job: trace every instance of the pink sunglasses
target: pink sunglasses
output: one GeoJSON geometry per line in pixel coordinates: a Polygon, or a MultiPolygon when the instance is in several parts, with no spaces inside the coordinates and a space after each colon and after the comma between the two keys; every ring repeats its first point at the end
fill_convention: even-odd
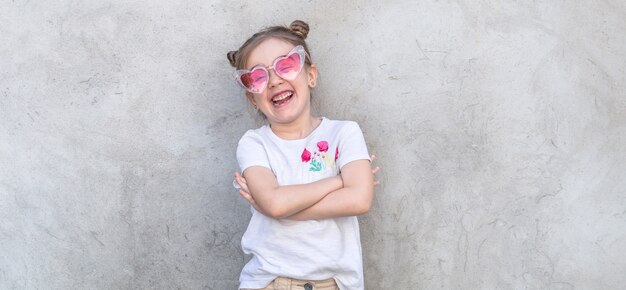
{"type": "Polygon", "coordinates": [[[287,55],[276,58],[273,62],[271,66],[267,67],[260,65],[254,67],[250,70],[237,70],[232,74],[235,79],[243,88],[252,93],[259,94],[263,92],[267,86],[269,79],[269,70],[273,69],[278,76],[286,80],[294,80],[303,67],[305,59],[306,53],[302,45],[298,45],[291,50],[287,55]]]}

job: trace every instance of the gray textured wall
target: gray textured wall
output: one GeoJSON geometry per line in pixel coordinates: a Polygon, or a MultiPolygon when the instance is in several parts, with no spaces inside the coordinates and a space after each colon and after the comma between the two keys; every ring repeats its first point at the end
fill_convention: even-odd
{"type": "Polygon", "coordinates": [[[312,24],[309,41],[322,75],[315,96],[318,112],[331,118],[358,120],[383,170],[373,209],[361,219],[367,289],[620,289],[626,285],[626,6],[622,0],[586,1],[393,1],[383,4],[379,1],[255,1],[52,1],[0,0],[0,289],[234,289],[245,259],[239,244],[250,214],[246,203],[231,187],[231,175],[237,168],[234,149],[241,134],[257,124],[240,91],[228,78],[231,68],[224,56],[260,27],[303,19],[312,24]]]}

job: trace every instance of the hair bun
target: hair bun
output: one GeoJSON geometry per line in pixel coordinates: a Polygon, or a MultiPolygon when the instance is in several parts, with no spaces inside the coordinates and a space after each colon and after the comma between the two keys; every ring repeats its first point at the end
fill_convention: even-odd
{"type": "Polygon", "coordinates": [[[227,53],[227,57],[231,65],[231,66],[236,67],[236,57],[237,51],[231,51],[227,53]]]}
{"type": "Polygon", "coordinates": [[[306,39],[307,36],[309,31],[309,25],[303,21],[299,20],[294,20],[290,25],[290,30],[303,39],[306,39]]]}

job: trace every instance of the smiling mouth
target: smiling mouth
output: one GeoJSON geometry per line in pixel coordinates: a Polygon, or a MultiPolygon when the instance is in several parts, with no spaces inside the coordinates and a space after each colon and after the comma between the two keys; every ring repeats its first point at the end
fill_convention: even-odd
{"type": "Polygon", "coordinates": [[[273,97],[271,100],[274,106],[279,107],[287,103],[293,96],[293,91],[285,91],[273,97]]]}

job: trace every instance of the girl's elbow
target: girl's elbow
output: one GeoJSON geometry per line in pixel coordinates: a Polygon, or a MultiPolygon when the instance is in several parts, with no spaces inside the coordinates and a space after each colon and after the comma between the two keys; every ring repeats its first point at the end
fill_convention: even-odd
{"type": "Polygon", "coordinates": [[[264,212],[266,216],[276,219],[278,219],[283,218],[284,212],[278,206],[274,205],[269,205],[264,208],[264,212]]]}
{"type": "Polygon", "coordinates": [[[267,216],[276,219],[283,219],[288,217],[289,215],[287,208],[277,203],[274,203],[266,207],[266,212],[265,212],[267,216]]]}
{"type": "Polygon", "coordinates": [[[356,215],[360,215],[365,214],[371,209],[372,205],[373,196],[372,195],[368,195],[361,199],[356,208],[356,215]]]}
{"type": "Polygon", "coordinates": [[[358,208],[357,213],[357,215],[362,215],[368,213],[371,208],[371,202],[365,202],[358,208]]]}
{"type": "Polygon", "coordinates": [[[257,201],[258,206],[261,208],[262,212],[265,216],[273,218],[278,219],[284,218],[286,214],[286,210],[284,206],[281,206],[281,203],[277,199],[271,198],[267,198],[273,195],[271,192],[267,191],[266,192],[262,192],[261,196],[267,197],[262,199],[260,197],[257,201]]]}

